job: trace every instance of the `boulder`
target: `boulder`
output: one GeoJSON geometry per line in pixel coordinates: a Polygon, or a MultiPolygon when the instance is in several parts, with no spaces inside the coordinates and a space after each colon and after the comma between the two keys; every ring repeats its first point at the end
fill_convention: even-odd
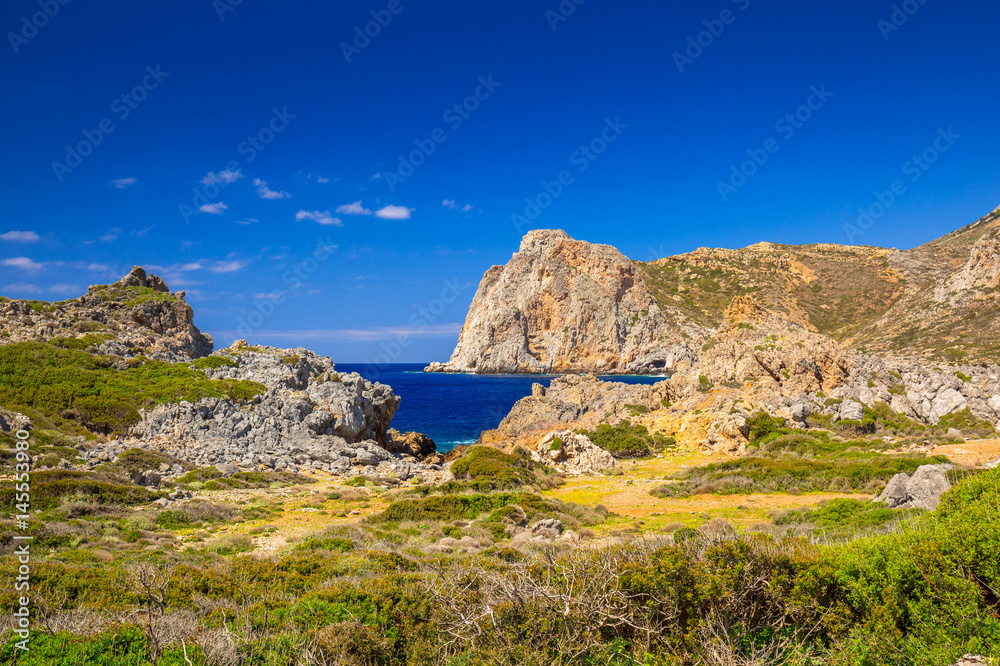
{"type": "Polygon", "coordinates": [[[547,539],[558,539],[565,529],[562,522],[557,519],[550,518],[540,520],[531,526],[531,533],[533,537],[539,537],[547,539]]]}
{"type": "Polygon", "coordinates": [[[918,508],[929,510],[935,509],[939,503],[941,495],[951,487],[947,473],[955,468],[949,464],[939,464],[937,465],[924,465],[918,468],[912,475],[898,474],[893,477],[875,501],[884,503],[891,508],[903,509],[918,508]]]}
{"type": "Polygon", "coordinates": [[[843,420],[854,420],[859,421],[864,418],[864,405],[859,402],[849,399],[845,399],[840,406],[839,417],[843,420]]]}
{"type": "Polygon", "coordinates": [[[609,452],[593,444],[587,436],[575,433],[569,430],[552,431],[542,437],[535,449],[530,452],[535,461],[554,467],[567,474],[574,476],[597,474],[604,470],[615,466],[615,460],[609,452]]]}

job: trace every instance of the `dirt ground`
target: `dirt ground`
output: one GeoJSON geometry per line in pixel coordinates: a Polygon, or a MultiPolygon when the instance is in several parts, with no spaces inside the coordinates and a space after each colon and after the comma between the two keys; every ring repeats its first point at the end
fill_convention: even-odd
{"type": "Polygon", "coordinates": [[[996,461],[1000,458],[1000,439],[990,439],[986,440],[973,440],[960,444],[940,446],[936,447],[931,451],[931,455],[944,455],[957,464],[973,467],[978,467],[996,461]]]}

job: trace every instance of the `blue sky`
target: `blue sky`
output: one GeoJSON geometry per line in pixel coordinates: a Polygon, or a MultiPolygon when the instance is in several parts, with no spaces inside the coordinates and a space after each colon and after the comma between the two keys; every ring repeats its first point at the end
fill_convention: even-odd
{"type": "Polygon", "coordinates": [[[1000,6],[972,1],[845,2],[808,4],[771,0],[718,0],[696,3],[588,0],[486,3],[421,0],[263,3],[244,0],[85,3],[80,0],[11,0],[0,7],[0,125],[4,140],[0,170],[0,294],[57,301],[115,279],[134,264],[151,267],[174,289],[186,289],[199,326],[224,343],[239,332],[257,342],[314,348],[342,362],[446,360],[484,270],[507,261],[527,228],[563,228],[576,238],[615,245],[632,258],[647,260],[704,246],[739,247],[765,240],[791,243],[830,242],[912,247],[975,220],[1000,204],[996,28],[1000,6]],[[859,207],[877,213],[858,226],[859,207]]]}

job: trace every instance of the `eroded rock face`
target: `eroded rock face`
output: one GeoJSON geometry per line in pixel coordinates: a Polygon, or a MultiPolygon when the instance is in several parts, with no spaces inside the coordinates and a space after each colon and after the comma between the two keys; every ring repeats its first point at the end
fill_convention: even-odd
{"type": "Polygon", "coordinates": [[[195,326],[193,309],[185,302],[185,292],[171,293],[160,277],[148,274],[140,267],[134,267],[131,272],[112,285],[94,285],[82,297],[58,303],[40,305],[24,300],[0,301],[0,330],[7,335],[0,337],[0,344],[28,341],[42,341],[57,337],[81,338],[88,335],[101,337],[96,344],[101,352],[129,358],[142,355],[155,359],[176,362],[204,356],[212,352],[214,341],[195,326]]]}
{"type": "Polygon", "coordinates": [[[338,374],[331,360],[304,349],[281,349],[248,345],[238,340],[233,346],[214,354],[235,363],[235,367],[221,367],[204,371],[210,379],[251,380],[267,386],[267,392],[245,404],[209,397],[194,403],[160,405],[143,414],[143,420],[133,428],[125,444],[162,451],[201,465],[235,464],[244,469],[264,467],[278,468],[303,467],[343,473],[355,468],[386,467],[387,473],[398,473],[395,456],[385,449],[386,434],[401,399],[387,386],[366,381],[357,374],[338,374]]]}
{"type": "Polygon", "coordinates": [[[947,475],[953,468],[951,464],[922,465],[911,475],[901,473],[894,476],[883,491],[875,501],[885,503],[889,508],[900,509],[918,508],[929,510],[936,509],[940,501],[940,496],[952,486],[947,475]]]}
{"type": "Polygon", "coordinates": [[[755,382],[764,389],[785,397],[820,391],[830,391],[843,384],[850,373],[851,363],[835,341],[767,311],[752,296],[737,296],[725,312],[725,324],[714,337],[707,342],[695,366],[673,377],[671,383],[687,396],[706,387],[706,381],[714,386],[727,383],[755,382]]]}
{"type": "Polygon", "coordinates": [[[491,267],[483,277],[450,362],[431,364],[426,371],[492,373],[604,373],[611,374],[670,373],[690,362],[694,354],[677,340],[681,337],[671,330],[634,264],[614,248],[573,240],[563,231],[540,230],[527,233],[508,265],[491,267]]]}
{"type": "Polygon", "coordinates": [[[952,294],[979,287],[991,288],[1000,285],[1000,239],[991,234],[982,238],[973,244],[968,260],[956,273],[943,284],[936,288],[934,292],[934,299],[938,301],[946,301],[952,294]]]}
{"type": "Polygon", "coordinates": [[[574,433],[571,429],[551,432],[542,437],[536,448],[530,451],[532,458],[536,461],[555,468],[570,476],[593,475],[615,466],[615,460],[609,452],[593,444],[587,436],[574,433]]]}

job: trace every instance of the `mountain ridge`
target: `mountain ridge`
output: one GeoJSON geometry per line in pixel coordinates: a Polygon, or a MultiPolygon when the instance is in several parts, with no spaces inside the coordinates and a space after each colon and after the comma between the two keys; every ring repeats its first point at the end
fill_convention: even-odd
{"type": "Polygon", "coordinates": [[[845,350],[884,354],[949,363],[988,363],[1000,359],[1000,299],[1000,207],[976,221],[910,250],[825,243],[797,245],[761,242],[739,249],[704,248],[647,262],[628,259],[613,247],[573,239],[563,230],[529,231],[509,263],[486,270],[450,361],[429,366],[430,372],[597,372],[607,374],[669,372],[698,356],[699,350],[725,323],[724,312],[736,297],[754,295],[766,309],[838,342],[845,350]],[[590,264],[577,260],[582,254],[600,255],[605,263],[590,264]],[[587,297],[591,280],[603,285],[603,291],[587,297]],[[628,294],[632,300],[623,307],[622,296],[628,294]]]}

